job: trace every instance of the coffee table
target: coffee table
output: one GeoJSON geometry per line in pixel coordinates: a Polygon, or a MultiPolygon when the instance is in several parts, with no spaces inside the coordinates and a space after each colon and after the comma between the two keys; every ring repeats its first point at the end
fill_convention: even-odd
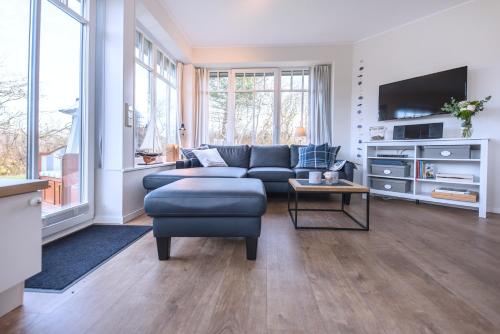
{"type": "Polygon", "coordinates": [[[346,180],[340,180],[335,184],[327,184],[323,179],[321,184],[310,184],[307,179],[289,179],[288,198],[288,211],[295,229],[315,229],[338,230],[348,230],[369,231],[370,192],[369,188],[346,180]],[[344,202],[342,197],[341,201],[341,209],[330,209],[320,208],[316,209],[312,208],[298,208],[299,198],[299,194],[303,194],[305,193],[313,193],[340,194],[340,195],[357,193],[366,194],[366,214],[365,225],[348,212],[344,210],[344,202]],[[318,211],[341,212],[348,216],[351,220],[360,227],[337,227],[315,226],[298,226],[298,211],[318,211]],[[295,204],[293,208],[290,206],[292,197],[293,195],[295,204]]]}

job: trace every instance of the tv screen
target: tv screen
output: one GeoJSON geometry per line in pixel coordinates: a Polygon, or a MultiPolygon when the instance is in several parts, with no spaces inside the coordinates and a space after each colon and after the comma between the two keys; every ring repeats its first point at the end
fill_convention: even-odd
{"type": "Polygon", "coordinates": [[[422,117],[435,115],[444,113],[441,109],[446,102],[449,102],[452,97],[459,101],[467,99],[467,66],[414,78],[387,84],[379,86],[379,121],[399,119],[405,119],[422,117]]]}

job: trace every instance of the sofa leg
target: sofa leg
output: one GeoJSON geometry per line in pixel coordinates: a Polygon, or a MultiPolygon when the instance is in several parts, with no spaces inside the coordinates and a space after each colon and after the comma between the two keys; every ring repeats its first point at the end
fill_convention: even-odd
{"type": "Polygon", "coordinates": [[[170,257],[170,253],[171,237],[156,237],[156,239],[158,255],[159,260],[168,260],[170,257]]]}
{"type": "Polygon", "coordinates": [[[256,237],[246,237],[246,254],[247,260],[256,260],[257,252],[258,238],[256,237]]]}

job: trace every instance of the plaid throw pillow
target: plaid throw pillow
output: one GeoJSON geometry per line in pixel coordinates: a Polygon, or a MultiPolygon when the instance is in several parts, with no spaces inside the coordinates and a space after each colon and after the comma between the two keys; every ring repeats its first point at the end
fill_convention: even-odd
{"type": "Polygon", "coordinates": [[[336,160],[338,153],[341,147],[339,146],[329,146],[328,151],[329,155],[328,162],[329,163],[328,168],[331,168],[334,164],[336,160]]]}
{"type": "Polygon", "coordinates": [[[330,156],[328,144],[326,143],[321,145],[315,145],[311,144],[308,146],[299,148],[299,161],[296,168],[310,168],[325,169],[329,167],[329,160],[330,156]]]}

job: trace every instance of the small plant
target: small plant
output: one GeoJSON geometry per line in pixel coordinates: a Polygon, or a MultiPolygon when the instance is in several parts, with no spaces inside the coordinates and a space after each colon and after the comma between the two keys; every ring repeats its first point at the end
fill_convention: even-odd
{"type": "Polygon", "coordinates": [[[456,101],[452,96],[450,103],[445,103],[441,110],[451,114],[462,121],[462,135],[465,139],[471,137],[472,133],[472,125],[471,120],[474,115],[480,111],[484,110],[484,104],[490,100],[492,96],[488,96],[482,100],[468,101],[456,101]]]}

